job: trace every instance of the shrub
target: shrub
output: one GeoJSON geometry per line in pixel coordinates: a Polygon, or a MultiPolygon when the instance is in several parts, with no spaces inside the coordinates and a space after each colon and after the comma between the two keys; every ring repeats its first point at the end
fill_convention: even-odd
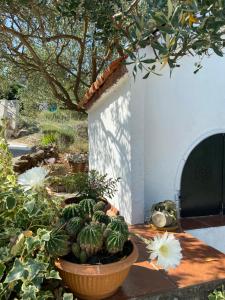
{"type": "Polygon", "coordinates": [[[43,140],[48,142],[49,141],[54,140],[54,143],[61,149],[67,147],[73,143],[75,138],[74,134],[74,130],[71,127],[67,126],[62,127],[62,125],[59,126],[51,124],[46,123],[41,126],[42,130],[42,132],[44,135],[43,140]],[[44,137],[48,136],[47,137],[47,138],[44,137]]]}
{"type": "Polygon", "coordinates": [[[213,291],[213,292],[209,294],[208,299],[211,300],[225,300],[225,290],[223,285],[221,288],[222,289],[216,290],[213,291]]]}
{"type": "MultiPolygon", "coordinates": [[[[17,184],[16,176],[13,172],[10,155],[5,140],[0,140],[0,181],[1,185],[0,194],[0,293],[0,299],[4,300],[9,299],[63,299],[64,288],[61,286],[58,273],[55,269],[51,257],[45,249],[47,241],[54,237],[58,244],[58,254],[65,254],[68,250],[68,244],[63,242],[69,236],[63,231],[52,231],[52,224],[56,223],[58,219],[56,211],[53,208],[60,207],[53,199],[49,199],[44,189],[37,192],[33,191],[25,191],[22,187],[17,184]]],[[[54,242],[48,244],[48,251],[53,250],[55,245],[54,242]]]]}
{"type": "Polygon", "coordinates": [[[59,185],[61,185],[65,187],[66,192],[73,193],[77,192],[79,196],[89,198],[93,198],[95,199],[105,197],[112,198],[116,191],[116,186],[120,178],[115,179],[109,178],[105,175],[101,175],[97,170],[92,170],[88,173],[78,173],[66,176],[62,176],[54,177],[50,179],[50,183],[53,187],[59,185]]]}
{"type": "Polygon", "coordinates": [[[53,134],[48,134],[44,135],[41,139],[41,143],[43,146],[47,146],[51,145],[56,144],[57,140],[56,136],[53,134]]]}

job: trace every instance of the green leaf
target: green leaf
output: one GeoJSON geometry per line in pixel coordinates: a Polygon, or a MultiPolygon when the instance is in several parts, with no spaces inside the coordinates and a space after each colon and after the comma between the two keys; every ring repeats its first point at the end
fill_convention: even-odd
{"type": "Polygon", "coordinates": [[[25,300],[36,300],[37,298],[36,299],[36,294],[38,291],[38,289],[33,285],[28,285],[28,286],[24,284],[22,286],[22,292],[23,290],[22,299],[25,300]]]}
{"type": "Polygon", "coordinates": [[[147,79],[149,77],[150,73],[151,72],[147,72],[143,77],[143,79],[147,79]]]}
{"type": "Polygon", "coordinates": [[[0,263],[0,279],[1,279],[3,275],[6,268],[4,264],[1,262],[0,263]]]}
{"type": "Polygon", "coordinates": [[[33,280],[39,273],[46,270],[48,266],[48,264],[37,261],[34,259],[28,259],[26,267],[27,271],[28,269],[29,274],[28,276],[29,280],[33,280]]]}
{"type": "Polygon", "coordinates": [[[64,293],[63,296],[63,300],[73,300],[74,298],[73,299],[73,294],[71,293],[64,293]]]}
{"type": "Polygon", "coordinates": [[[155,63],[156,60],[154,59],[145,59],[140,61],[143,63],[150,64],[152,63],[155,63]]]}
{"type": "Polygon", "coordinates": [[[24,266],[20,261],[18,258],[16,258],[12,268],[9,272],[4,282],[4,283],[8,283],[19,280],[23,280],[27,274],[26,270],[25,270],[24,266]]]}
{"type": "Polygon", "coordinates": [[[168,9],[168,17],[169,19],[172,15],[173,11],[173,4],[171,0],[169,0],[167,1],[168,9]]]}
{"type": "Polygon", "coordinates": [[[6,208],[10,210],[12,210],[16,205],[16,201],[15,197],[11,196],[8,196],[6,199],[6,208]]]}
{"type": "Polygon", "coordinates": [[[35,199],[31,200],[25,203],[24,206],[24,207],[27,211],[29,215],[31,215],[34,209],[35,205],[35,200],[33,200],[35,199]]]}
{"type": "Polygon", "coordinates": [[[61,280],[61,277],[59,276],[59,272],[55,270],[51,270],[45,277],[47,279],[57,279],[61,280]]]}

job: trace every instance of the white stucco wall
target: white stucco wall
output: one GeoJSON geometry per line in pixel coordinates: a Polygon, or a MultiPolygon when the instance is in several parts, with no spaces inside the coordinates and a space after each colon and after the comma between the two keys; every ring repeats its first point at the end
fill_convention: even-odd
{"type": "Polygon", "coordinates": [[[105,173],[114,178],[120,177],[121,179],[118,185],[118,190],[115,196],[110,200],[115,207],[117,207],[128,223],[132,224],[142,222],[144,217],[144,137],[144,124],[142,119],[144,112],[144,95],[137,95],[131,80],[126,74],[115,86],[105,94],[92,106],[88,112],[89,136],[89,165],[90,169],[96,169],[102,173],[105,173]]]}
{"type": "Polygon", "coordinates": [[[132,76],[132,66],[129,66],[130,72],[94,104],[89,111],[90,168],[94,168],[113,177],[122,177],[117,194],[111,202],[119,209],[129,223],[141,223],[147,217],[152,204],[166,199],[177,200],[179,205],[180,182],[183,168],[186,160],[191,151],[196,145],[209,136],[218,133],[225,133],[225,58],[213,56],[203,61],[203,68],[197,74],[193,74],[196,58],[186,57],[181,61],[181,67],[174,70],[170,79],[169,69],[165,68],[161,71],[162,76],[151,75],[146,81],[140,78],[145,74],[139,75],[135,82],[132,76]]]}
{"type": "Polygon", "coordinates": [[[169,75],[169,71],[165,69],[161,77],[153,76],[143,83],[147,89],[147,96],[145,100],[145,213],[147,214],[152,203],[167,199],[178,200],[181,176],[185,161],[193,148],[200,142],[212,134],[225,132],[225,58],[221,58],[217,56],[214,56],[203,60],[203,69],[196,74],[193,74],[194,68],[194,62],[197,60],[187,56],[181,63],[181,68],[175,69],[170,80],[169,75]]]}

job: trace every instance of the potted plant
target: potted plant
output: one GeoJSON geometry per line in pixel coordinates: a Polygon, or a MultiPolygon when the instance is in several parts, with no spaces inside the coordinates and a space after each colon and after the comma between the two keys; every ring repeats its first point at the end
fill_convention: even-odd
{"type": "Polygon", "coordinates": [[[152,207],[150,218],[153,224],[158,228],[166,228],[164,229],[173,228],[171,227],[175,228],[177,225],[177,212],[176,203],[173,201],[169,200],[165,200],[154,205],[152,207]]]}
{"type": "Polygon", "coordinates": [[[87,170],[88,164],[88,157],[87,153],[81,153],[73,154],[69,153],[71,154],[67,154],[66,158],[69,164],[69,165],[74,173],[79,172],[85,172],[87,170]]]}
{"type": "Polygon", "coordinates": [[[137,260],[138,254],[137,248],[130,238],[127,225],[122,216],[110,217],[105,214],[105,202],[92,199],[84,199],[77,203],[67,205],[62,211],[59,222],[55,228],[51,231],[50,237],[46,244],[46,249],[50,255],[56,258],[55,264],[59,271],[60,275],[66,286],[73,291],[75,295],[83,299],[102,299],[108,297],[116,292],[126,278],[133,263],[137,260]]]}
{"type": "MultiPolygon", "coordinates": [[[[90,299],[97,298],[93,293],[86,295],[88,288],[94,286],[97,290],[97,296],[102,298],[113,293],[125,278],[132,264],[137,258],[137,248],[130,239],[127,225],[121,215],[113,218],[105,214],[105,203],[98,198],[94,199],[85,199],[81,197],[79,202],[67,206],[63,208],[58,198],[50,196],[46,191],[47,178],[49,174],[47,169],[40,167],[33,168],[18,176],[13,172],[12,159],[5,141],[0,139],[0,180],[1,184],[0,201],[0,222],[1,226],[0,241],[0,299],[64,299],[75,300],[74,296],[68,288],[74,290],[72,286],[75,282],[76,289],[75,293],[79,294],[78,288],[82,288],[80,293],[86,293],[83,297],[90,299]],[[105,277],[103,285],[101,279],[105,277]]],[[[157,259],[157,264],[166,269],[177,266],[182,256],[180,244],[173,236],[166,233],[162,236],[156,236],[151,240],[143,239],[147,244],[151,260],[157,259]]],[[[103,184],[96,189],[100,192],[103,184]]],[[[86,192],[90,189],[86,187],[86,192]]]]}

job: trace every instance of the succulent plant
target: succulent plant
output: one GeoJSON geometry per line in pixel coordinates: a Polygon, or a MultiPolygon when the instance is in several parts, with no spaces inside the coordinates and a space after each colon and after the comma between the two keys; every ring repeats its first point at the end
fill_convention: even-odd
{"type": "Polygon", "coordinates": [[[82,212],[81,208],[79,204],[69,204],[71,205],[67,205],[63,210],[62,213],[62,217],[67,221],[72,218],[74,217],[78,217],[82,216],[82,212]]]}
{"type": "Polygon", "coordinates": [[[102,211],[95,211],[93,215],[92,220],[96,222],[107,224],[111,221],[110,220],[109,216],[108,216],[102,211]]]}
{"type": "Polygon", "coordinates": [[[95,224],[91,223],[93,224],[86,225],[80,232],[77,239],[80,246],[82,250],[84,250],[88,256],[91,256],[95,254],[100,250],[103,245],[103,233],[102,228],[100,224],[95,224]]]}
{"type": "Polygon", "coordinates": [[[88,215],[90,218],[93,214],[93,210],[96,203],[95,200],[91,199],[84,199],[82,200],[81,200],[79,204],[80,208],[84,214],[84,215],[88,215]]]}
{"type": "Polygon", "coordinates": [[[57,257],[58,256],[63,256],[67,255],[70,251],[69,235],[62,229],[53,229],[50,234],[50,238],[46,243],[45,245],[46,249],[50,255],[57,257]]]}
{"type": "Polygon", "coordinates": [[[63,229],[52,231],[50,240],[46,244],[46,249],[54,256],[63,256],[69,253],[74,256],[79,263],[83,264],[88,262],[91,263],[96,263],[101,262],[101,256],[103,253],[103,261],[110,255],[123,251],[125,242],[127,241],[129,234],[128,227],[123,217],[121,216],[111,217],[107,215],[105,210],[107,206],[106,202],[97,200],[99,197],[91,198],[91,196],[85,196],[88,198],[83,198],[83,195],[79,203],[69,204],[63,209],[59,221],[54,225],[58,228],[63,228],[63,229]]]}
{"type": "Polygon", "coordinates": [[[96,211],[104,211],[104,210],[106,206],[105,202],[101,201],[98,202],[94,205],[93,209],[94,213],[96,211]]]}
{"type": "Polygon", "coordinates": [[[73,243],[72,246],[72,251],[75,257],[79,259],[80,258],[80,254],[81,250],[79,244],[77,243],[73,243]]]}
{"type": "Polygon", "coordinates": [[[88,258],[88,257],[85,251],[83,249],[80,253],[79,260],[80,258],[80,263],[82,264],[86,263],[86,262],[88,258]]]}
{"type": "Polygon", "coordinates": [[[76,236],[82,228],[84,223],[83,219],[79,217],[74,217],[72,218],[71,218],[68,222],[66,226],[66,230],[68,233],[69,234],[73,236],[76,236]]]}
{"type": "Polygon", "coordinates": [[[123,250],[124,244],[127,239],[126,235],[118,231],[111,231],[108,236],[106,240],[106,248],[109,253],[114,254],[114,253],[121,252],[123,250]]]}
{"type": "Polygon", "coordinates": [[[111,221],[107,227],[113,231],[121,232],[126,238],[128,238],[129,232],[127,224],[123,220],[118,217],[113,217],[111,221]]]}

